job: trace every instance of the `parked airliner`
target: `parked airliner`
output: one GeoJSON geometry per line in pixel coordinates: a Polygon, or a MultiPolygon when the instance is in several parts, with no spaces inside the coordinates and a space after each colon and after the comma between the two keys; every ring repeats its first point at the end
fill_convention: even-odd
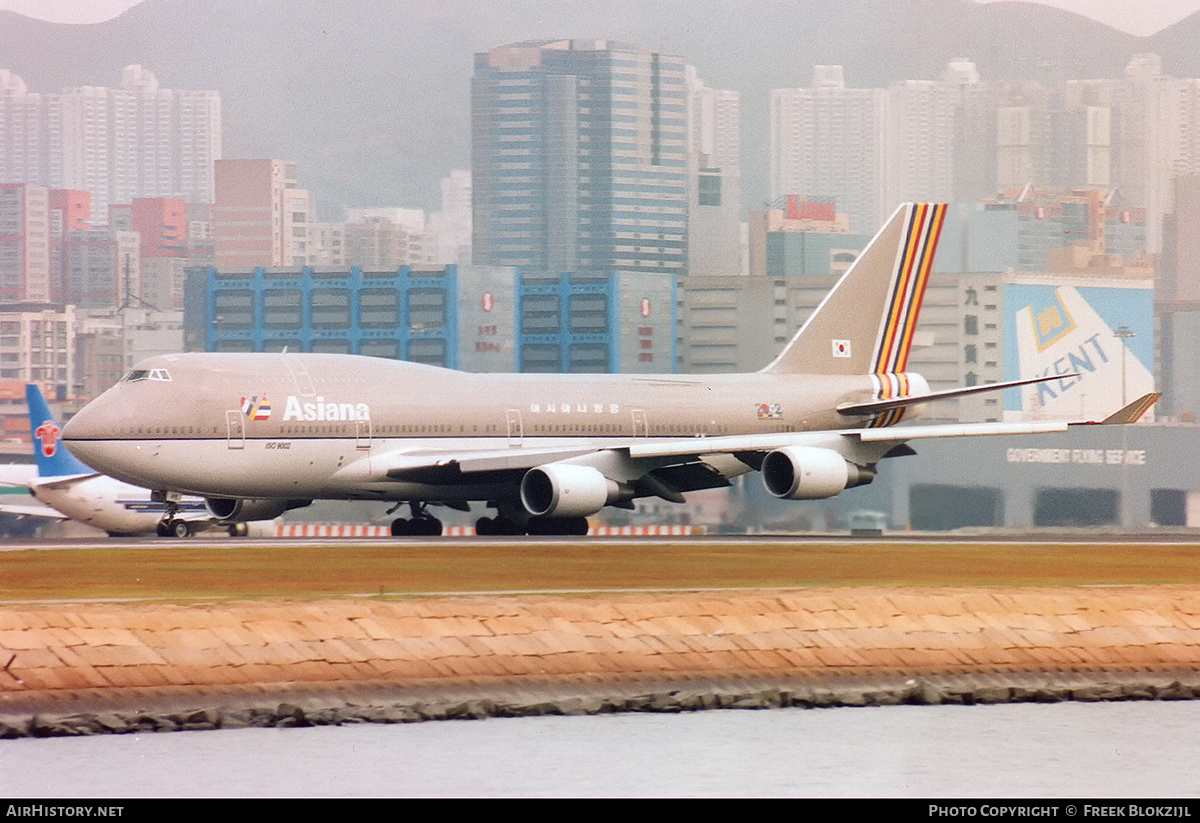
{"type": "MultiPolygon", "coordinates": [[[[227,515],[255,506],[279,511],[317,499],[366,499],[408,504],[412,516],[394,521],[392,534],[441,534],[442,526],[427,508],[484,502],[498,513],[475,524],[480,534],[586,534],[587,518],[606,506],[631,507],[636,498],[654,496],[679,503],[688,491],[727,486],[733,477],[758,470],[768,492],[782,499],[820,499],[871,482],[882,459],[914,453],[906,442],[934,437],[1033,433],[1066,430],[1067,421],[892,427],[934,400],[1070,376],[1066,375],[932,392],[923,377],[905,370],[946,207],[940,204],[905,204],[898,209],[777,358],[759,372],[739,375],[477,374],[364,356],[296,353],[197,353],[161,356],[145,361],[66,424],[65,440],[81,459],[107,474],[157,490],[216,498],[227,515]]],[[[1133,422],[1158,398],[1152,393],[1101,422],[1133,422]]]]}
{"type": "Polygon", "coordinates": [[[171,518],[167,519],[165,503],[153,499],[151,491],[98,473],[79,461],[61,440],[61,430],[37,384],[27,384],[26,389],[37,475],[26,480],[25,485],[36,499],[62,517],[83,523],[116,536],[148,534],[182,537],[201,529],[226,528],[233,535],[245,535],[248,530],[247,522],[226,520],[209,508],[205,500],[195,497],[175,501],[171,518]]]}

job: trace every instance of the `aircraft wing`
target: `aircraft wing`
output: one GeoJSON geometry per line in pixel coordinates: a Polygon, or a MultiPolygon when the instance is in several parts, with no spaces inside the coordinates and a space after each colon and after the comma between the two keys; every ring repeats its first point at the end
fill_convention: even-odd
{"type": "Polygon", "coordinates": [[[387,477],[393,480],[420,482],[451,482],[465,474],[505,471],[523,471],[541,465],[594,453],[597,449],[588,447],[522,447],[516,448],[483,450],[464,453],[441,450],[424,450],[403,452],[382,457],[388,464],[387,477]]]}
{"type": "Polygon", "coordinates": [[[60,520],[68,519],[66,516],[50,507],[31,499],[29,503],[8,502],[0,498],[0,513],[18,516],[39,517],[60,520]]]}
{"type": "MultiPolygon", "coordinates": [[[[662,439],[631,438],[615,443],[610,440],[592,445],[521,446],[469,452],[432,449],[409,450],[371,457],[375,469],[371,476],[379,480],[378,463],[385,465],[384,475],[388,480],[449,485],[471,477],[497,479],[510,472],[514,481],[531,468],[561,462],[594,466],[609,476],[633,484],[643,492],[678,501],[682,492],[728,485],[728,478],[760,468],[765,455],[778,449],[808,446],[838,451],[854,462],[873,463],[886,456],[900,454],[906,441],[934,438],[1039,434],[1065,431],[1076,425],[1109,425],[1136,422],[1161,395],[1152,392],[1099,422],[1043,421],[1011,423],[941,424],[930,425],[662,439]]],[[[361,462],[344,467],[340,475],[367,471],[361,462]]]]}
{"type": "Polygon", "coordinates": [[[637,443],[628,447],[631,457],[652,457],[698,455],[721,452],[763,452],[790,446],[809,445],[828,445],[837,438],[850,438],[863,443],[899,444],[909,440],[971,436],[1023,435],[1067,431],[1070,427],[1086,425],[1111,425],[1135,422],[1162,396],[1157,391],[1143,396],[1101,421],[1042,421],[1007,423],[941,424],[914,426],[744,435],[637,443]]]}
{"type": "Polygon", "coordinates": [[[38,517],[59,520],[69,519],[64,515],[48,506],[40,505],[35,501],[28,504],[22,504],[6,502],[0,502],[0,513],[23,517],[38,517]]]}
{"type": "Polygon", "coordinates": [[[955,424],[870,429],[857,432],[858,437],[864,442],[881,442],[963,436],[1009,435],[1036,434],[1067,430],[1072,427],[1102,425],[1117,425],[1133,423],[1140,419],[1161,396],[1158,391],[1144,395],[1101,421],[1040,421],[1021,423],[1005,423],[955,424]]]}
{"type": "Polygon", "coordinates": [[[1100,424],[1127,424],[1136,422],[1144,416],[1149,410],[1162,396],[1161,392],[1150,392],[1124,407],[1100,422],[1100,424]]]}
{"type": "MultiPolygon", "coordinates": [[[[679,455],[654,455],[648,460],[630,460],[628,450],[637,440],[630,438],[621,444],[607,443],[595,445],[531,447],[525,446],[463,453],[440,450],[425,450],[404,452],[372,459],[382,459],[387,464],[386,477],[391,480],[433,484],[452,484],[472,477],[482,480],[511,479],[515,484],[525,472],[536,467],[562,461],[602,467],[623,480],[635,483],[642,491],[676,502],[682,502],[682,492],[728,486],[728,478],[750,470],[751,465],[725,455],[724,462],[704,449],[700,455],[695,448],[696,438],[682,441],[693,447],[688,453],[679,455]]],[[[340,471],[339,476],[360,470],[354,463],[340,471]]]]}
{"type": "Polygon", "coordinates": [[[30,496],[30,486],[26,484],[0,481],[0,513],[18,516],[29,516],[59,519],[66,519],[65,515],[30,496]]]}

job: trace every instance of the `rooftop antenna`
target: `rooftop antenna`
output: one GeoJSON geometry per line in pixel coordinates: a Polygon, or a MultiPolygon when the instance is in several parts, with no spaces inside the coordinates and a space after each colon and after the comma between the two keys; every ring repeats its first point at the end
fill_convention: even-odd
{"type": "Polygon", "coordinates": [[[131,269],[130,254],[126,252],[124,262],[124,298],[121,304],[117,309],[117,313],[122,313],[127,309],[136,307],[141,308],[145,308],[152,311],[159,311],[158,307],[145,300],[139,295],[132,294],[131,287],[131,269]]]}

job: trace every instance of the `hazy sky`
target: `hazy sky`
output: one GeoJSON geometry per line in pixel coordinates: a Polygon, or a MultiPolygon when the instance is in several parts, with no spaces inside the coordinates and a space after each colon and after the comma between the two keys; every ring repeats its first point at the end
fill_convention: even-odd
{"type": "MultiPolygon", "coordinates": [[[[1074,11],[1136,35],[1149,35],[1187,16],[1200,8],[1200,0],[1035,0],[1044,4],[1074,11]]],[[[56,22],[77,23],[94,23],[110,19],[140,0],[0,0],[0,8],[17,11],[28,16],[56,22]]],[[[975,0],[982,3],[997,2],[1001,0],[975,0]]]]}

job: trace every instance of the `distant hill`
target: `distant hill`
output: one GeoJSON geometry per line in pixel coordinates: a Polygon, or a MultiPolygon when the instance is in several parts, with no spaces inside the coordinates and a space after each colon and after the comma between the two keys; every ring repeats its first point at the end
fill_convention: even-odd
{"type": "Polygon", "coordinates": [[[226,157],[279,157],[300,162],[300,175],[325,218],[339,217],[341,206],[397,205],[437,208],[439,177],[470,165],[469,92],[474,53],[513,41],[545,37],[618,39],[683,55],[710,87],[737,89],[742,95],[746,204],[762,202],[767,192],[769,90],[810,84],[813,64],[843,64],[849,86],[878,88],[898,79],[934,79],[955,56],[974,60],[984,80],[1036,77],[1118,77],[1132,53],[1155,52],[1163,57],[1165,71],[1178,76],[1200,76],[1200,14],[1149,38],[1136,38],[1067,12],[1025,3],[975,4],[964,0],[616,0],[601,5],[570,0],[517,0],[504,4],[474,0],[148,0],[112,21],[88,26],[56,25],[0,11],[0,67],[14,70],[34,91],[55,92],[73,85],[117,86],[123,66],[140,62],[168,89],[218,89],[223,101],[226,157]]]}

